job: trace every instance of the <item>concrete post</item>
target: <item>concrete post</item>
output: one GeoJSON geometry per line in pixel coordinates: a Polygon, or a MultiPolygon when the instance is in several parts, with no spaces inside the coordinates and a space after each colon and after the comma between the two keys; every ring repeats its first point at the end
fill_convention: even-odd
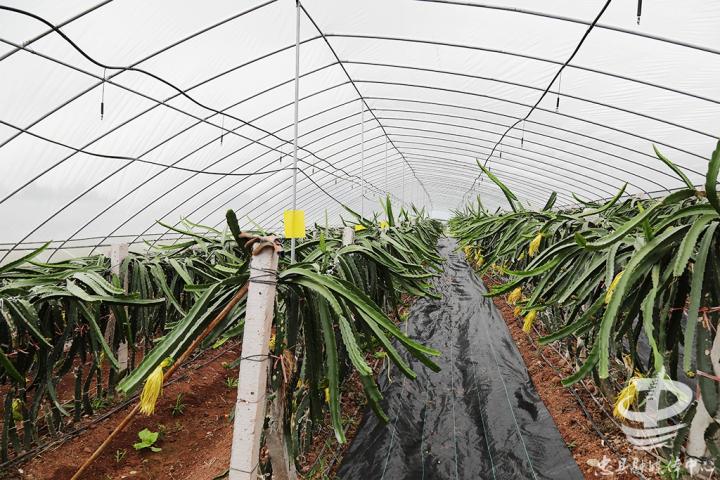
{"type": "Polygon", "coordinates": [[[240,364],[237,401],[235,409],[234,426],[229,475],[230,480],[255,480],[257,476],[257,467],[259,460],[260,443],[265,415],[267,380],[270,361],[268,357],[276,287],[272,281],[278,266],[278,253],[272,248],[264,248],[251,259],[251,274],[247,297],[246,314],[242,348],[243,359],[240,364]]]}

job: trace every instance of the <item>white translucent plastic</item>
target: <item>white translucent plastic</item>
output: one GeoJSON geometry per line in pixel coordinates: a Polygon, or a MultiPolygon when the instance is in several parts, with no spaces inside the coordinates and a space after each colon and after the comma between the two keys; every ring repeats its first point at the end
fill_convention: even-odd
{"type": "MultiPolygon", "coordinates": [[[[558,192],[558,206],[574,204],[571,192],[589,200],[610,197],[627,181],[629,195],[655,195],[680,186],[676,177],[653,156],[653,143],[687,173],[692,182],[702,183],[707,161],[720,132],[720,3],[698,0],[645,2],[639,26],[634,1],[613,2],[528,121],[511,130],[490,159],[488,154],[507,127],[527,114],[578,43],[605,1],[548,1],[460,2],[303,0],[304,7],[325,36],[301,13],[299,167],[323,189],[298,174],[298,208],[305,210],[308,223],[338,220],[343,211],[339,203],[361,210],[360,92],[369,109],[365,114],[365,213],[378,209],[377,199],[389,192],[397,202],[412,202],[444,216],[479,194],[488,208],[505,207],[501,192],[487,179],[478,180],[477,160],[484,162],[526,203],[540,207],[554,190],[558,192]]],[[[182,217],[211,226],[223,225],[225,209],[234,207],[245,224],[280,230],[283,210],[291,207],[296,8],[293,0],[192,2],[175,0],[55,1],[0,0],[0,4],[27,10],[58,26],[79,15],[60,29],[88,55],[102,64],[140,67],[172,83],[200,103],[247,122],[221,116],[190,101],[167,85],[139,73],[98,68],[54,31],[33,42],[49,28],[38,20],[0,9],[0,105],[0,249],[23,251],[49,239],[64,248],[156,239],[168,231],[155,221],[176,224],[182,217]],[[100,118],[103,77],[105,116],[100,118]],[[131,159],[103,158],[94,154],[127,157],[131,159]]]]}

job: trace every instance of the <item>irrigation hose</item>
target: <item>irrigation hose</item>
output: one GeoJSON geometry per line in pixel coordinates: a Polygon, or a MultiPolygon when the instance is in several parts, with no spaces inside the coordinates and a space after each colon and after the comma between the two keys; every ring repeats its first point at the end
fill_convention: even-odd
{"type": "MultiPolygon", "coordinates": [[[[163,380],[163,384],[171,377],[181,364],[185,362],[192,353],[209,334],[230,312],[241,299],[247,294],[249,282],[246,282],[230,300],[205,329],[191,344],[168,370],[164,375],[163,380]]],[[[87,469],[103,452],[112,441],[129,423],[133,419],[140,409],[139,401],[122,421],[95,451],[81,466],[70,480],[79,480],[81,476],[87,469]]]]}

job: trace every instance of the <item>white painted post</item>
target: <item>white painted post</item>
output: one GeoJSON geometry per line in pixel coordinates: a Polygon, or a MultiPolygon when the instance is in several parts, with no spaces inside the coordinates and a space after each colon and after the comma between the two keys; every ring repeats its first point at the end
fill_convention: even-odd
{"type": "MultiPolygon", "coordinates": [[[[686,452],[687,458],[685,467],[691,475],[696,476],[700,474],[703,466],[702,462],[698,459],[709,457],[709,453],[704,435],[707,428],[720,417],[720,415],[716,415],[715,419],[712,418],[705,407],[702,397],[699,396],[696,412],[691,422],[688,434],[688,438],[686,446],[686,452]]],[[[720,375],[720,329],[715,335],[712,347],[711,346],[710,357],[713,368],[713,372],[706,372],[716,375],[720,375]]],[[[703,328],[701,324],[697,328],[703,328]]],[[[700,317],[696,321],[700,322],[700,317]]]]}
{"type": "Polygon", "coordinates": [[[270,362],[268,357],[276,289],[275,284],[267,281],[272,278],[271,272],[277,272],[278,255],[273,248],[265,248],[252,258],[250,282],[247,295],[246,313],[242,347],[242,359],[240,364],[237,401],[236,401],[229,475],[229,480],[254,480],[258,477],[256,472],[259,459],[260,443],[265,415],[267,379],[270,362]]]}
{"type": "Polygon", "coordinates": [[[342,242],[343,246],[351,245],[354,241],[354,228],[352,227],[344,227],[343,232],[342,238],[342,242]]]}
{"type": "MultiPolygon", "coordinates": [[[[110,269],[112,273],[119,276],[121,264],[128,255],[129,249],[129,244],[125,243],[121,244],[115,244],[111,246],[107,255],[110,259],[110,269]]],[[[120,368],[119,372],[127,371],[128,363],[128,343],[124,341],[119,344],[117,353],[118,361],[120,368]]],[[[107,342],[112,346],[114,339],[114,333],[117,320],[111,311],[109,320],[106,327],[105,336],[107,342]]],[[[123,286],[126,292],[128,288],[128,279],[125,278],[123,286]]]]}

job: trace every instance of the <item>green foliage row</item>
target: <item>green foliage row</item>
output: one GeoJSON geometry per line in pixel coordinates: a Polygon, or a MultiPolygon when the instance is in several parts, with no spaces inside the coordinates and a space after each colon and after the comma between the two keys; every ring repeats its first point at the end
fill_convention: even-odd
{"type": "MultiPolygon", "coordinates": [[[[249,258],[233,212],[228,211],[228,227],[223,231],[185,221],[177,230],[185,239],[172,245],[159,246],[144,255],[130,254],[121,265],[119,277],[111,274],[108,258],[97,256],[48,264],[35,261],[42,249],[0,268],[0,382],[10,384],[5,397],[2,455],[5,461],[12,449],[19,452],[37,443],[40,430],[57,433],[83,414],[92,414],[98,399],[133,393],[164,359],[176,359],[249,278],[249,258]],[[75,376],[75,400],[63,403],[57,395],[58,383],[69,374],[75,376]],[[130,346],[130,367],[128,372],[118,372],[117,349],[122,341],[130,346]],[[142,350],[143,361],[135,365],[137,351],[142,350]]],[[[293,448],[303,450],[329,409],[338,441],[345,440],[340,411],[340,384],[354,371],[358,371],[370,405],[385,419],[379,403],[381,397],[364,356],[382,349],[410,379],[415,377],[397,350],[400,345],[428,366],[437,369],[430,357],[439,353],[407,338],[387,314],[396,310],[402,295],[420,296],[431,295],[428,280],[441,262],[433,247],[441,231],[441,225],[429,219],[422,210],[402,211],[395,219],[389,200],[382,202],[388,224],[381,228],[377,217],[368,220],[349,210],[351,224],[363,225],[353,245],[341,246],[342,228],[316,226],[310,238],[298,244],[296,264],[290,265],[288,254],[280,257],[273,354],[292,353],[294,367],[286,383],[279,365],[273,373],[272,389],[287,398],[286,428],[293,431],[293,448]]],[[[245,302],[241,301],[203,343],[203,348],[216,347],[243,333],[245,302]]]]}
{"type": "MultiPolygon", "coordinates": [[[[709,356],[720,318],[720,240],[718,233],[720,202],[716,189],[720,158],[720,143],[711,156],[704,186],[698,188],[668,159],[656,150],[658,158],[678,176],[684,187],[661,198],[641,199],[624,195],[625,186],[612,198],[603,202],[578,201],[578,207],[556,211],[551,208],[557,195],[552,195],[542,211],[528,211],[500,180],[486,172],[505,194],[511,208],[505,212],[488,212],[480,201],[457,213],[450,223],[450,230],[473,259],[481,259],[480,272],[501,272],[506,282],[490,290],[489,296],[509,294],[521,313],[542,319],[549,334],[540,340],[543,344],[565,340],[576,361],[576,372],[563,381],[569,385],[592,373],[600,383],[615,370],[621,372],[623,382],[636,370],[645,375],[666,375],[676,380],[681,369],[692,378],[698,371],[715,375],[709,356]],[[650,348],[646,354],[637,348],[642,336],[646,337],[650,348]]],[[[718,383],[703,376],[697,376],[702,399],[710,414],[714,416],[718,408],[718,383]]]]}

